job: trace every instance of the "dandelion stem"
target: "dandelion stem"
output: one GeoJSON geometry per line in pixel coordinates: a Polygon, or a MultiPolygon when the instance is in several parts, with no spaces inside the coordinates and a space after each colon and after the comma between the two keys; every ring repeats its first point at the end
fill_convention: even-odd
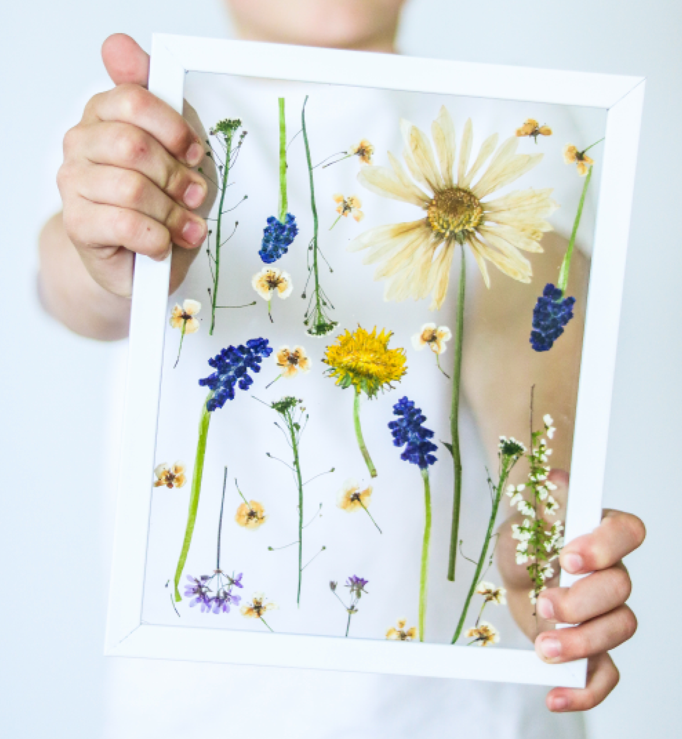
{"type": "Polygon", "coordinates": [[[286,137],[285,106],[285,98],[281,97],[278,99],[279,111],[279,182],[280,186],[279,209],[279,222],[284,223],[288,208],[287,185],[287,181],[286,177],[287,173],[286,150],[287,146],[286,137]]]}
{"type": "Polygon", "coordinates": [[[356,436],[360,450],[370,473],[371,477],[375,478],[378,474],[367,449],[363,436],[360,421],[359,410],[360,412],[360,392],[356,391],[354,394],[354,410],[353,408],[354,425],[356,436]]]}
{"type": "Polygon", "coordinates": [[[358,502],[365,511],[381,535],[383,533],[381,529],[371,514],[368,509],[360,499],[358,497],[358,502]]]}
{"type": "Polygon", "coordinates": [[[190,494],[189,508],[185,534],[181,551],[174,578],[175,600],[179,603],[182,599],[179,590],[179,584],[185,565],[192,539],[198,508],[201,490],[201,486],[208,434],[211,415],[207,408],[208,402],[215,394],[211,391],[204,402],[200,419],[198,440],[190,494]]]}
{"type": "Polygon", "coordinates": [[[181,331],[181,335],[178,353],[175,363],[173,367],[175,369],[179,363],[181,352],[182,347],[185,334],[187,321],[183,320],[182,328],[181,331]]]}
{"type": "Polygon", "coordinates": [[[461,501],[462,473],[462,467],[459,434],[459,407],[464,321],[464,312],[466,277],[466,268],[464,247],[462,244],[461,253],[457,313],[454,342],[454,354],[453,383],[450,420],[452,441],[451,451],[453,456],[454,478],[454,492],[448,569],[447,580],[454,582],[457,550],[461,501]]]}
{"type": "Polygon", "coordinates": [[[339,215],[333,223],[331,227],[329,228],[330,232],[339,221],[341,219],[342,215],[339,215]]]}
{"type": "Polygon", "coordinates": [[[587,192],[591,178],[593,168],[591,165],[586,176],[572,231],[564,258],[561,265],[557,286],[565,296],[567,288],[571,261],[576,237],[582,214],[587,192]]]}
{"type": "Polygon", "coordinates": [[[274,633],[274,631],[265,620],[261,615],[260,619],[265,626],[270,630],[270,632],[274,633]]]}
{"type": "Polygon", "coordinates": [[[232,141],[233,132],[229,131],[225,134],[226,142],[226,163],[222,171],[221,192],[216,229],[215,256],[214,284],[212,294],[212,307],[211,322],[209,334],[213,335],[215,324],[215,313],[217,304],[220,264],[221,232],[224,202],[227,191],[227,183],[230,169],[230,165],[232,141]]]}
{"type": "Polygon", "coordinates": [[[247,500],[241,491],[238,485],[237,479],[235,477],[235,485],[238,493],[241,498],[248,507],[250,507],[248,502],[247,500]]]}
{"type": "Polygon", "coordinates": [[[430,480],[427,467],[421,470],[424,483],[425,507],[425,523],[422,547],[419,598],[419,641],[424,642],[427,589],[429,550],[431,531],[431,522],[432,518],[431,507],[431,499],[430,480]]]}
{"type": "Polygon", "coordinates": [[[345,635],[346,639],[348,637],[350,625],[352,614],[349,609],[348,616],[347,626],[346,630],[345,635]]]}
{"type": "Polygon", "coordinates": [[[503,489],[511,469],[513,465],[513,461],[507,457],[503,457],[500,472],[500,478],[495,493],[492,509],[486,534],[478,562],[462,612],[451,643],[455,644],[461,634],[470,604],[476,589],[480,581],[482,572],[486,559],[488,549],[493,533],[494,526],[500,503],[503,489]]]}

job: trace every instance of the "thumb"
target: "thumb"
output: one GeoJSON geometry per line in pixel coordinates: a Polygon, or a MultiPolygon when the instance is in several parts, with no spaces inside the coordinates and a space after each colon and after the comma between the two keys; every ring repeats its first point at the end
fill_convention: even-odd
{"type": "Polygon", "coordinates": [[[146,87],[148,82],[150,56],[138,45],[136,41],[126,34],[118,33],[110,36],[104,41],[101,52],[103,61],[108,74],[115,85],[130,83],[146,87]]]}

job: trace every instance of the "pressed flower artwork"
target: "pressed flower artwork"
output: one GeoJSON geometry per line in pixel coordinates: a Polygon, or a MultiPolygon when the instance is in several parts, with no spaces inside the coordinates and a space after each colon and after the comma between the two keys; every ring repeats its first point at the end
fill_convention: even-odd
{"type": "Polygon", "coordinates": [[[187,276],[157,315],[165,333],[158,426],[146,485],[152,499],[142,613],[145,623],[226,633],[247,631],[263,654],[290,635],[323,637],[352,651],[371,641],[397,662],[434,644],[481,661],[524,642],[512,610],[520,599],[532,615],[538,595],[558,574],[557,559],[564,543],[565,491],[554,469],[570,473],[575,411],[592,233],[602,165],[603,120],[585,112],[585,130],[569,127],[559,106],[478,100],[462,97],[224,76],[198,78],[189,72],[187,94],[209,134],[202,170],[216,195],[207,217],[209,238],[197,255],[187,253],[187,276]],[[508,571],[528,580],[518,599],[508,581],[508,571]],[[533,384],[537,411],[530,429],[527,400],[533,384]]]}

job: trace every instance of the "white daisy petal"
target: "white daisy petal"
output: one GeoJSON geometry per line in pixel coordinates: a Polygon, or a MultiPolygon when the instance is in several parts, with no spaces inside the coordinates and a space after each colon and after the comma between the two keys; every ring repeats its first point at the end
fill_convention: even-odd
{"type": "Polygon", "coordinates": [[[413,204],[422,207],[425,202],[425,197],[419,197],[418,192],[418,188],[408,188],[401,182],[391,169],[377,165],[362,168],[357,176],[358,181],[369,190],[379,195],[401,201],[413,204]]]}

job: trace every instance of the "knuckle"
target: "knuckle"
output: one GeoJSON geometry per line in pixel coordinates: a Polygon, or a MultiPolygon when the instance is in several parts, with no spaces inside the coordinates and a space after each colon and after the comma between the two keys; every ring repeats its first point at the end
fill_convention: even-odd
{"type": "Polygon", "coordinates": [[[66,193],[70,187],[73,177],[73,169],[71,165],[65,162],[58,168],[56,179],[59,190],[62,195],[66,193]]]}
{"type": "Polygon", "coordinates": [[[80,146],[82,129],[80,124],[69,129],[65,134],[63,138],[63,151],[65,157],[70,157],[80,146]]]}
{"type": "Polygon", "coordinates": [[[167,169],[163,189],[174,197],[180,197],[183,193],[185,188],[186,174],[184,168],[180,166],[177,162],[173,162],[167,169]]]}
{"type": "Polygon", "coordinates": [[[137,243],[142,230],[142,218],[135,212],[123,209],[119,209],[115,221],[115,230],[117,239],[127,246],[133,246],[137,243]]]}
{"type": "Polygon", "coordinates": [[[126,172],[121,178],[119,185],[120,190],[120,194],[125,204],[131,207],[139,207],[145,198],[146,190],[146,184],[143,177],[133,172],[126,172]]]}
{"type": "Polygon", "coordinates": [[[117,142],[117,152],[120,163],[129,167],[133,167],[146,158],[149,153],[149,143],[146,136],[142,131],[132,128],[128,128],[119,135],[117,142]]]}
{"type": "Polygon", "coordinates": [[[65,206],[62,215],[62,221],[64,229],[66,233],[72,241],[77,242],[83,241],[81,240],[80,235],[83,223],[83,220],[75,208],[65,206]]]}
{"type": "Polygon", "coordinates": [[[132,84],[123,84],[116,88],[117,94],[119,98],[118,104],[120,105],[122,114],[126,120],[136,120],[148,110],[150,102],[149,95],[142,87],[132,84]]]}
{"type": "Polygon", "coordinates": [[[569,659],[577,659],[582,658],[592,653],[592,643],[590,638],[583,628],[579,628],[574,630],[567,645],[566,656],[569,659]]]}

